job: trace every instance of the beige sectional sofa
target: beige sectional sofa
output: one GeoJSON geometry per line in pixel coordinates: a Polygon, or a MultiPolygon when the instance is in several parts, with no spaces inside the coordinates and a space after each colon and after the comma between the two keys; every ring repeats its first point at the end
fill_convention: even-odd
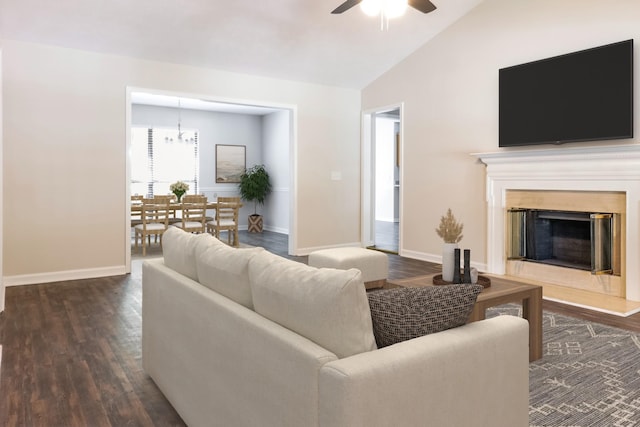
{"type": "Polygon", "coordinates": [[[524,319],[504,315],[376,349],[367,296],[359,270],[319,269],[279,257],[259,248],[230,248],[209,235],[193,235],[171,227],[163,238],[164,258],[145,261],[143,267],[142,335],[143,367],[189,426],[368,426],[468,426],[515,427],[528,425],[528,326],[524,319]]]}

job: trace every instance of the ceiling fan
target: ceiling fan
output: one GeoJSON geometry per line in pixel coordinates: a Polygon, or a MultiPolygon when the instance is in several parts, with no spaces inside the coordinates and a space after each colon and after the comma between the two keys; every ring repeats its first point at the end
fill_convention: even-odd
{"type": "MultiPolygon", "coordinates": [[[[408,0],[408,5],[426,14],[435,10],[436,6],[428,0],[408,0]]],[[[364,0],[347,0],[331,12],[333,14],[340,14],[346,11],[362,2],[364,0]]]]}

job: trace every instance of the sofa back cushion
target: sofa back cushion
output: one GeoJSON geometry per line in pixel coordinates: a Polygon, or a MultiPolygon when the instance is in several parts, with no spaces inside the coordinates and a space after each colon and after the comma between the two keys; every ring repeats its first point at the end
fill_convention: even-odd
{"type": "Polygon", "coordinates": [[[342,358],[376,349],[369,307],[361,272],[357,269],[343,270],[310,267],[263,251],[249,260],[249,275],[255,311],[267,318],[306,337],[342,358]]]}
{"type": "Polygon", "coordinates": [[[223,244],[208,247],[197,256],[196,265],[199,282],[203,285],[236,302],[248,308],[253,310],[253,300],[249,282],[248,265],[250,259],[255,255],[265,250],[259,247],[251,248],[233,248],[223,244]]]}
{"type": "Polygon", "coordinates": [[[163,233],[162,244],[164,262],[166,266],[183,275],[188,277],[193,280],[198,281],[196,262],[196,258],[198,253],[211,246],[225,245],[216,238],[208,233],[198,234],[189,233],[177,227],[171,226],[163,233]]]}

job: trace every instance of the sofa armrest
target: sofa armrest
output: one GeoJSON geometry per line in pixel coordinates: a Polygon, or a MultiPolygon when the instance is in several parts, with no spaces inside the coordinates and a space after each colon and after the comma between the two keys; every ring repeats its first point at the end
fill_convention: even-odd
{"type": "Polygon", "coordinates": [[[320,371],[320,426],[327,426],[446,426],[474,426],[509,427],[528,426],[528,365],[529,361],[528,342],[528,324],[526,320],[511,316],[501,316],[418,338],[328,363],[320,371]]]}

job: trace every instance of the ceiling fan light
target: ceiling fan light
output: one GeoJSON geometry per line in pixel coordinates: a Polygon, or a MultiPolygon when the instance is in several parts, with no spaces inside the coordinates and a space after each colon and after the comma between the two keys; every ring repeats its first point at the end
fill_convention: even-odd
{"type": "Polygon", "coordinates": [[[380,14],[382,9],[382,0],[364,0],[360,3],[361,9],[366,15],[371,16],[376,16],[380,14]]]}
{"type": "Polygon", "coordinates": [[[387,19],[390,19],[402,16],[406,12],[407,6],[407,0],[386,0],[384,7],[384,13],[387,19]]]}

